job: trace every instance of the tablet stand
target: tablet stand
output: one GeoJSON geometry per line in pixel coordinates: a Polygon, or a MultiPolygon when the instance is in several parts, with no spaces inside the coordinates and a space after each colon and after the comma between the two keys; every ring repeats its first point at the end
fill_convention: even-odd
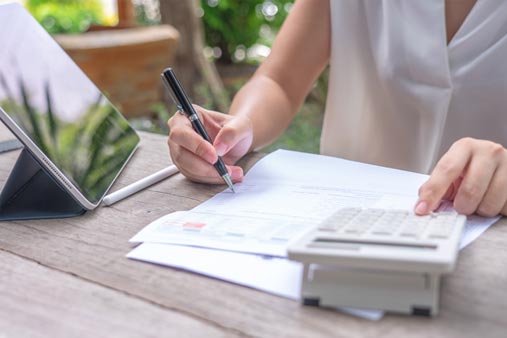
{"type": "Polygon", "coordinates": [[[66,218],[81,215],[86,211],[67,191],[63,189],[41,165],[36,160],[29,151],[25,148],[21,153],[0,195],[0,221],[11,220],[66,218]]]}

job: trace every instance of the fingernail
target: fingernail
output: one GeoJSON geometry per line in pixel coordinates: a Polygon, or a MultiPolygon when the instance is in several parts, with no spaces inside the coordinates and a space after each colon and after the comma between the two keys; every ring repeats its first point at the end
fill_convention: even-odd
{"type": "Polygon", "coordinates": [[[238,182],[242,181],[243,177],[243,171],[241,167],[232,167],[231,170],[231,179],[236,182],[238,182]]]}
{"type": "Polygon", "coordinates": [[[415,213],[419,215],[424,215],[428,213],[428,206],[427,202],[421,200],[417,202],[415,208],[415,213]]]}
{"type": "Polygon", "coordinates": [[[226,153],[227,149],[227,145],[223,143],[217,143],[219,144],[215,145],[215,148],[218,156],[222,156],[226,153]]]}

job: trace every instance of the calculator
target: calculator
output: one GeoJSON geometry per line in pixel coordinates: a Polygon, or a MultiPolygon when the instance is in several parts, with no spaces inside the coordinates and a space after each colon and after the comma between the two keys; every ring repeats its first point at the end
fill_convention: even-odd
{"type": "Polygon", "coordinates": [[[397,312],[427,315],[435,315],[438,310],[438,299],[439,283],[441,275],[452,272],[456,263],[460,238],[467,218],[453,211],[436,212],[425,216],[418,216],[407,210],[364,208],[345,208],[339,210],[289,245],[288,258],[305,264],[301,295],[304,305],[345,306],[379,309],[397,312]]]}

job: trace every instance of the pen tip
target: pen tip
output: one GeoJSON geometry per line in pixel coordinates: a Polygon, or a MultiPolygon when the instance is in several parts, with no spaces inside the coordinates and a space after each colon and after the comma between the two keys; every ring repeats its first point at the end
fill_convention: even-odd
{"type": "Polygon", "coordinates": [[[222,176],[224,180],[233,193],[235,193],[235,190],[231,179],[229,175],[230,174],[226,174],[222,176]]]}

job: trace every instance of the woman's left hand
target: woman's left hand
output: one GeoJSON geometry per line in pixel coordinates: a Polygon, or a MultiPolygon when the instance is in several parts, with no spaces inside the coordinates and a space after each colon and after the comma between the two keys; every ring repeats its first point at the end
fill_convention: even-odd
{"type": "Polygon", "coordinates": [[[490,141],[467,138],[463,138],[454,143],[446,154],[440,159],[427,182],[423,184],[419,190],[419,199],[415,207],[415,213],[419,215],[427,214],[437,208],[443,199],[453,201],[454,208],[460,213],[468,215],[476,213],[482,216],[491,217],[500,214],[507,215],[507,150],[501,145],[490,141]]]}

